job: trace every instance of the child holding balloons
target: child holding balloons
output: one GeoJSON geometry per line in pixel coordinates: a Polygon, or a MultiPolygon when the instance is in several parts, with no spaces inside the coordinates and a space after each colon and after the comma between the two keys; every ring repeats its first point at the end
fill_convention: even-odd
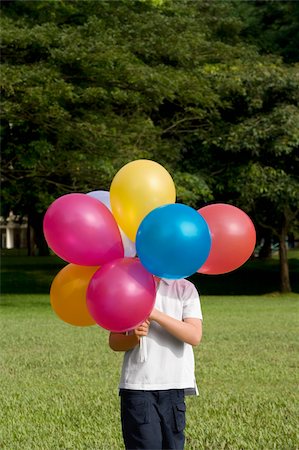
{"type": "Polygon", "coordinates": [[[194,286],[185,278],[195,273],[216,274],[226,273],[239,267],[252,255],[256,240],[254,225],[245,213],[232,205],[220,204],[208,205],[197,211],[187,205],[176,203],[176,189],[170,174],[158,163],[148,160],[137,160],[128,163],[119,170],[113,179],[109,193],[105,191],[92,191],[87,195],[78,193],[66,194],[51,204],[44,217],[44,234],[50,248],[59,256],[70,264],[57,275],[52,284],[50,294],[52,307],[63,320],[74,325],[85,326],[96,323],[110,332],[109,344],[113,350],[125,352],[120,385],[122,430],[126,449],[180,449],[184,447],[185,409],[184,395],[197,392],[194,374],[194,359],[192,347],[200,343],[202,331],[202,317],[199,296],[194,286]]]}
{"type": "Polygon", "coordinates": [[[131,332],[126,334],[118,333],[110,333],[109,340],[110,347],[116,351],[125,351],[120,384],[122,432],[126,449],[183,449],[185,438],[184,434],[185,422],[185,394],[197,394],[197,390],[194,372],[194,358],[192,346],[199,344],[202,334],[202,316],[199,295],[193,284],[185,279],[156,279],[157,287],[155,306],[148,319],[131,332]]]}

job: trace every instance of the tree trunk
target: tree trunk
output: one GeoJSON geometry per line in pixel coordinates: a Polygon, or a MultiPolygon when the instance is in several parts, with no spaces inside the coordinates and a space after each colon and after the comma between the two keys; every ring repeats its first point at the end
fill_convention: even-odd
{"type": "Polygon", "coordinates": [[[34,254],[34,246],[35,248],[33,233],[34,235],[32,227],[28,224],[30,223],[28,221],[27,228],[26,236],[27,242],[27,256],[33,256],[34,254]]]}
{"type": "Polygon", "coordinates": [[[287,250],[286,242],[287,234],[287,230],[285,226],[281,231],[279,238],[279,247],[280,269],[280,291],[283,293],[287,293],[291,292],[291,287],[289,273],[289,268],[287,250]]]}
{"type": "Polygon", "coordinates": [[[30,212],[28,215],[28,227],[30,227],[33,229],[34,237],[33,237],[35,245],[37,250],[35,253],[38,256],[47,256],[50,254],[48,245],[44,237],[43,230],[43,220],[44,214],[42,213],[34,212],[30,212]]]}

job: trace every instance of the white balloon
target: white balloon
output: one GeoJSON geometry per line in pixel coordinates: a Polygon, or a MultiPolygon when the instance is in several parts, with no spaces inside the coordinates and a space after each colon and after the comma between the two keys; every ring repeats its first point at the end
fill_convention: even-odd
{"type": "Polygon", "coordinates": [[[111,211],[110,198],[110,193],[106,191],[98,190],[100,191],[92,191],[86,194],[100,201],[111,211]]]}
{"type": "MultiPolygon", "coordinates": [[[[135,243],[131,241],[121,229],[119,226],[120,233],[121,235],[124,248],[124,256],[128,257],[132,257],[136,256],[136,248],[135,243]]],[[[100,190],[96,191],[92,191],[86,194],[100,201],[112,212],[110,201],[110,193],[107,191],[100,190]]]]}
{"type": "Polygon", "coordinates": [[[125,234],[119,226],[120,233],[122,238],[124,249],[124,256],[128,257],[132,257],[136,256],[136,248],[135,243],[130,240],[125,234]]]}

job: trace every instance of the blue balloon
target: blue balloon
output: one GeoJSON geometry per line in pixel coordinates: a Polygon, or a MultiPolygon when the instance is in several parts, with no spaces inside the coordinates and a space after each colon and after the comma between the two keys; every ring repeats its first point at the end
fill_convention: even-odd
{"type": "Polygon", "coordinates": [[[143,220],[138,229],[136,239],[136,246],[137,254],[141,262],[148,271],[157,276],[162,278],[177,279],[189,276],[196,272],[205,262],[209,254],[211,246],[211,237],[209,228],[204,218],[194,209],[186,205],[176,203],[159,207],[151,211],[143,220]]]}

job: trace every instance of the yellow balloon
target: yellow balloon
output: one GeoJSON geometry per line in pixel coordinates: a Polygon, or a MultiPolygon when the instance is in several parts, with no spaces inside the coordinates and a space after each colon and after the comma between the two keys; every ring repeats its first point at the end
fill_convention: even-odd
{"type": "Polygon", "coordinates": [[[86,294],[89,282],[93,275],[99,267],[89,266],[81,266],[73,264],[67,264],[56,276],[51,284],[50,295],[51,305],[56,314],[64,321],[72,325],[81,326],[88,326],[96,324],[89,312],[86,305],[86,294]]]}
{"type": "Polygon", "coordinates": [[[137,231],[140,224],[143,219],[149,212],[158,207],[167,204],[175,203],[176,199],[176,189],[172,178],[169,173],[162,165],[150,160],[135,160],[122,167],[117,173],[113,179],[110,189],[110,201],[113,214],[120,227],[131,240],[135,241],[137,231]]]}

